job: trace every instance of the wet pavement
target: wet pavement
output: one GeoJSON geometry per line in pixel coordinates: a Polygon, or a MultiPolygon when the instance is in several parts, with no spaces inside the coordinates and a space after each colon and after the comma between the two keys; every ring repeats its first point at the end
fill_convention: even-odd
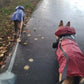
{"type": "Polygon", "coordinates": [[[78,42],[81,49],[84,53],[84,41],[83,37],[84,33],[84,27],[83,29],[84,23],[84,4],[83,6],[84,1],[82,0],[43,0],[38,4],[36,9],[32,15],[32,16],[27,24],[24,28],[23,34],[22,37],[22,41],[18,48],[18,49],[14,66],[12,72],[13,72],[17,75],[18,79],[17,80],[17,84],[56,84],[56,83],[58,79],[58,61],[57,63],[55,52],[56,50],[52,48],[52,44],[56,39],[54,34],[58,26],[59,21],[62,20],[64,21],[64,25],[65,23],[66,25],[67,21],[71,21],[71,26],[72,26],[76,29],[77,33],[77,42],[78,42]]]}

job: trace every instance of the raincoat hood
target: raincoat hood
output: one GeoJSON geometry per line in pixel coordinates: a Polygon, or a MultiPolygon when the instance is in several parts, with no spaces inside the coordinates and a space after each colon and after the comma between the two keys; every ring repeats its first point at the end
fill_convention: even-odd
{"type": "Polygon", "coordinates": [[[74,28],[72,27],[68,27],[67,26],[57,29],[57,31],[55,33],[56,36],[60,37],[62,35],[67,35],[76,34],[76,32],[74,28]]]}
{"type": "Polygon", "coordinates": [[[25,8],[22,6],[17,6],[15,9],[16,12],[18,9],[22,9],[24,12],[25,8]]]}

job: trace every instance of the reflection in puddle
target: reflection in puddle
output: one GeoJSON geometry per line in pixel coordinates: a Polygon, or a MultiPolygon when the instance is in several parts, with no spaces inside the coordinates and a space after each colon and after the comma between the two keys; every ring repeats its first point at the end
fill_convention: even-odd
{"type": "Polygon", "coordinates": [[[72,2],[72,5],[74,5],[80,10],[84,10],[84,0],[72,0],[71,4],[72,2]]]}

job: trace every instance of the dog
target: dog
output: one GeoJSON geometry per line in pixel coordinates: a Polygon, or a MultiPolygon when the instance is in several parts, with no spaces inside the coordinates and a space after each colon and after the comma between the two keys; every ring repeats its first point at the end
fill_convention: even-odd
{"type": "Polygon", "coordinates": [[[56,55],[59,65],[59,81],[60,83],[58,84],[84,84],[84,55],[80,49],[76,41],[75,40],[75,36],[76,32],[74,28],[72,27],[70,27],[70,20],[66,25],[66,26],[63,25],[63,21],[61,20],[59,24],[59,26],[55,33],[57,39],[55,43],[53,43],[53,48],[56,48],[56,55]],[[62,76],[65,75],[64,73],[63,75],[63,73],[66,63],[68,66],[67,65],[66,76],[64,80],[62,82],[62,76]],[[67,55],[69,59],[68,62],[64,54],[60,48],[59,45],[60,47],[60,44],[63,50],[67,55]]]}
{"type": "Polygon", "coordinates": [[[16,35],[17,37],[20,30],[21,29],[24,22],[25,12],[25,8],[22,6],[18,6],[15,8],[15,12],[13,14],[12,18],[11,18],[14,22],[15,35],[15,38],[17,38],[16,35]],[[18,30],[19,30],[19,31],[18,32],[18,30]]]}

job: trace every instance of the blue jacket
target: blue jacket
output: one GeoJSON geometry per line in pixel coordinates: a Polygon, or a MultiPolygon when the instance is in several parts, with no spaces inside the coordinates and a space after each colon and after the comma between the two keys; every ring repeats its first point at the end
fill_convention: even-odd
{"type": "Polygon", "coordinates": [[[21,22],[23,20],[24,22],[24,18],[25,14],[23,10],[19,9],[17,9],[14,13],[11,19],[14,21],[15,20],[17,20],[21,22]]]}

